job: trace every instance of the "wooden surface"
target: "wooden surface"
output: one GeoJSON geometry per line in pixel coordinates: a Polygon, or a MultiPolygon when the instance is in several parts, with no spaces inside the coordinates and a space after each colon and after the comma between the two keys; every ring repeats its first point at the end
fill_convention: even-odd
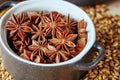
{"type": "MultiPolygon", "coordinates": [[[[107,2],[106,4],[108,5],[109,11],[106,13],[110,14],[117,15],[115,14],[120,15],[120,0],[115,0],[113,1],[107,2]]],[[[0,55],[2,53],[1,49],[1,45],[0,48],[0,55]]]]}

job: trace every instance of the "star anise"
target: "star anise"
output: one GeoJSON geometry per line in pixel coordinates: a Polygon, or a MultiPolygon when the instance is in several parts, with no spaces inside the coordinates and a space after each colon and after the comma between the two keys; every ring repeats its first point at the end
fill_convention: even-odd
{"type": "Polygon", "coordinates": [[[71,58],[69,58],[69,53],[63,50],[57,50],[54,46],[50,45],[49,44],[47,48],[49,49],[47,50],[46,51],[47,55],[51,62],[59,63],[60,62],[65,61],[71,58]]]}
{"type": "Polygon", "coordinates": [[[51,12],[49,17],[45,16],[43,18],[43,22],[45,25],[46,30],[45,31],[46,35],[51,35],[51,33],[54,38],[56,36],[56,32],[62,32],[63,31],[62,27],[64,26],[64,23],[60,21],[61,17],[61,14],[56,12],[51,12]]]}
{"type": "Polygon", "coordinates": [[[13,39],[13,43],[14,45],[16,50],[19,50],[19,52],[23,52],[23,50],[27,48],[27,46],[31,43],[29,37],[28,37],[24,40],[26,41],[22,41],[18,39],[14,40],[13,39]]]}
{"type": "Polygon", "coordinates": [[[33,31],[30,33],[34,35],[32,37],[31,39],[40,39],[40,40],[44,38],[45,36],[45,32],[44,34],[45,29],[42,27],[42,23],[40,22],[38,26],[33,25],[32,29],[33,27],[33,31]]]}
{"type": "Polygon", "coordinates": [[[77,28],[76,25],[77,27],[77,21],[76,21],[73,19],[71,19],[69,13],[68,16],[64,16],[61,20],[61,23],[62,21],[65,25],[65,27],[69,29],[70,33],[75,33],[75,32],[77,28]]]}
{"type": "MultiPolygon", "coordinates": [[[[34,60],[31,60],[32,52],[25,49],[24,48],[24,52],[20,54],[21,57],[27,60],[32,61],[34,60]]],[[[35,55],[35,57],[34,62],[39,63],[40,61],[40,57],[37,55],[35,55]]]]}
{"type": "Polygon", "coordinates": [[[30,33],[32,29],[28,26],[30,21],[29,20],[29,19],[24,16],[24,13],[20,13],[20,15],[18,15],[18,16],[14,14],[13,13],[12,18],[8,23],[8,25],[6,25],[6,29],[10,31],[9,37],[13,37],[12,38],[16,37],[16,35],[23,41],[24,41],[26,37],[26,33],[30,33]]]}
{"type": "Polygon", "coordinates": [[[30,57],[32,52],[28,51],[29,50],[24,49],[23,53],[20,54],[21,57],[27,60],[30,60],[30,57]]]}
{"type": "Polygon", "coordinates": [[[80,44],[84,47],[86,43],[87,36],[86,27],[87,26],[84,20],[80,20],[82,21],[78,22],[78,38],[79,36],[78,40],[78,44],[80,44]]]}
{"type": "Polygon", "coordinates": [[[32,22],[30,23],[34,24],[38,24],[43,21],[43,17],[49,15],[47,13],[45,14],[42,10],[41,12],[30,11],[26,13],[29,15],[28,16],[32,22]]]}
{"type": "Polygon", "coordinates": [[[27,14],[30,20],[35,21],[38,16],[38,13],[35,11],[28,11],[27,14]]]}
{"type": "Polygon", "coordinates": [[[27,46],[24,42],[20,40],[21,41],[13,41],[13,43],[16,49],[20,51],[18,52],[23,52],[23,51],[27,46]]]}
{"type": "Polygon", "coordinates": [[[86,44],[87,37],[86,26],[87,26],[84,20],[80,20],[82,21],[78,22],[78,27],[77,25],[78,29],[78,39],[76,48],[77,52],[78,53],[82,51],[86,44]]]}
{"type": "Polygon", "coordinates": [[[42,10],[41,12],[37,14],[37,17],[35,21],[35,24],[37,24],[41,22],[42,24],[44,16],[46,16],[46,15],[42,10]]]}
{"type": "Polygon", "coordinates": [[[54,38],[50,39],[50,43],[51,41],[55,46],[57,49],[61,49],[67,51],[69,51],[69,48],[74,48],[76,46],[74,42],[72,41],[76,39],[77,35],[78,34],[69,34],[69,30],[67,29],[65,30],[64,30],[62,34],[59,32],[57,32],[57,38],[54,38]]]}
{"type": "Polygon", "coordinates": [[[47,44],[46,40],[38,41],[33,40],[32,43],[32,45],[28,46],[28,48],[31,52],[32,51],[31,57],[30,58],[32,61],[36,61],[37,58],[37,63],[41,63],[39,62],[44,63],[47,61],[44,59],[45,54],[46,55],[45,51],[46,45],[47,44]]]}

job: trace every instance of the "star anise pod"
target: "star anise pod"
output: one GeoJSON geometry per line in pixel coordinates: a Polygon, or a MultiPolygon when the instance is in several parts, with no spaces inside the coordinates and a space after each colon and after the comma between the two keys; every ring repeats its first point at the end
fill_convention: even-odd
{"type": "Polygon", "coordinates": [[[35,24],[37,24],[41,22],[42,24],[44,16],[46,16],[46,14],[42,11],[37,14],[37,18],[35,20],[35,24]]]}
{"type": "Polygon", "coordinates": [[[44,34],[45,29],[41,26],[43,26],[41,22],[40,22],[38,26],[33,25],[32,29],[33,27],[33,31],[31,32],[32,36],[31,40],[32,39],[38,39],[42,40],[45,36],[45,32],[44,34]]]}
{"type": "Polygon", "coordinates": [[[16,49],[20,51],[18,52],[23,52],[23,51],[27,46],[24,42],[20,40],[21,41],[13,41],[13,43],[16,49]]]}
{"type": "Polygon", "coordinates": [[[78,38],[79,36],[78,40],[78,44],[80,44],[84,47],[86,43],[87,36],[86,27],[87,26],[84,20],[80,20],[82,21],[78,22],[78,38]]]}
{"type": "Polygon", "coordinates": [[[78,32],[78,36],[82,38],[85,37],[83,38],[87,38],[87,34],[86,27],[87,25],[85,21],[84,20],[80,20],[82,21],[78,22],[77,26],[78,30],[77,28],[78,32]]]}
{"type": "Polygon", "coordinates": [[[37,58],[37,63],[41,63],[39,62],[44,63],[47,61],[44,59],[45,54],[46,56],[45,49],[47,44],[46,40],[38,41],[32,40],[32,45],[28,46],[28,48],[31,52],[32,51],[31,57],[29,58],[33,61],[36,61],[37,58]]]}
{"type": "Polygon", "coordinates": [[[26,33],[30,33],[32,29],[28,26],[30,21],[29,20],[29,19],[24,16],[24,13],[20,13],[20,15],[18,15],[18,16],[14,14],[12,15],[12,19],[7,23],[9,24],[5,26],[6,29],[10,31],[9,37],[13,37],[12,38],[16,37],[16,35],[23,41],[24,41],[26,37],[26,33]]]}
{"type": "Polygon", "coordinates": [[[77,25],[78,29],[78,35],[77,46],[76,47],[77,53],[80,53],[82,51],[86,44],[87,38],[86,26],[87,26],[84,20],[80,20],[82,21],[78,22],[78,27],[77,25]]]}
{"type": "Polygon", "coordinates": [[[29,50],[24,49],[23,53],[20,54],[21,57],[27,60],[30,60],[30,57],[32,52],[28,51],[29,50]]]}
{"type": "Polygon", "coordinates": [[[71,58],[69,58],[69,53],[63,50],[57,50],[54,46],[50,45],[49,44],[47,48],[49,49],[47,50],[46,51],[47,57],[49,58],[52,63],[55,63],[53,62],[57,63],[65,61],[71,58]]]}
{"type": "Polygon", "coordinates": [[[61,17],[61,14],[56,12],[51,12],[49,18],[48,16],[44,16],[43,18],[43,22],[45,25],[46,30],[45,31],[46,35],[51,35],[51,33],[54,38],[56,36],[56,32],[62,32],[63,31],[62,27],[64,26],[64,23],[60,21],[61,17]]]}
{"type": "Polygon", "coordinates": [[[57,38],[54,38],[50,39],[50,42],[54,44],[57,49],[61,49],[67,51],[69,51],[69,48],[74,48],[76,46],[74,42],[72,41],[76,39],[77,35],[78,34],[69,34],[69,30],[67,29],[62,32],[64,33],[57,32],[57,38]]]}
{"type": "Polygon", "coordinates": [[[65,25],[65,27],[69,29],[70,33],[75,33],[75,32],[77,28],[76,25],[77,27],[77,21],[76,21],[73,19],[71,19],[69,13],[68,16],[63,16],[65,17],[61,18],[61,23],[62,21],[65,25]]]}
{"type": "Polygon", "coordinates": [[[35,11],[28,11],[27,14],[30,20],[31,20],[35,21],[38,16],[38,13],[35,11]]]}
{"type": "Polygon", "coordinates": [[[13,39],[13,43],[14,45],[16,50],[19,50],[19,52],[23,52],[23,50],[27,48],[27,46],[31,43],[29,37],[27,37],[24,41],[18,40],[20,39],[14,40],[13,39]]]}
{"type": "Polygon", "coordinates": [[[26,13],[28,14],[28,16],[30,19],[32,24],[36,24],[34,25],[38,24],[43,21],[43,17],[48,15],[49,14],[45,14],[42,10],[41,12],[30,11],[26,13]]]}

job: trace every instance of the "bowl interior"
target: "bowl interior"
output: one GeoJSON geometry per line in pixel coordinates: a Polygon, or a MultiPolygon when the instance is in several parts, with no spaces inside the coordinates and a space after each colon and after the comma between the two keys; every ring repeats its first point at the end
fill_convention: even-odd
{"type": "MultiPolygon", "coordinates": [[[[21,12],[32,11],[56,11],[63,14],[63,15],[67,15],[70,14],[70,17],[75,19],[75,20],[79,21],[83,19],[87,22],[87,33],[88,31],[87,43],[85,47],[80,54],[79,54],[75,57],[67,61],[59,63],[57,63],[57,65],[60,65],[71,63],[78,61],[86,54],[93,45],[95,41],[95,35],[96,37],[95,30],[94,26],[90,18],[89,17],[83,10],[76,6],[68,2],[60,0],[56,1],[58,0],[49,0],[51,1],[45,0],[35,1],[31,0],[33,1],[25,1],[18,4],[12,8],[1,18],[0,24],[1,30],[0,28],[1,32],[0,30],[1,34],[0,35],[1,39],[0,37],[1,41],[0,39],[2,45],[7,52],[11,54],[9,55],[11,55],[17,59],[21,60],[25,62],[28,62],[27,60],[22,59],[18,56],[16,54],[12,54],[14,53],[9,46],[7,42],[7,37],[5,36],[6,34],[6,29],[5,31],[4,27],[7,21],[13,13],[17,14],[21,12]]],[[[35,64],[37,63],[30,62],[29,60],[29,63],[34,64],[35,64]]],[[[56,64],[46,64],[49,65],[56,65],[56,64]]],[[[37,64],[38,65],[43,65],[41,64],[37,64]]]]}

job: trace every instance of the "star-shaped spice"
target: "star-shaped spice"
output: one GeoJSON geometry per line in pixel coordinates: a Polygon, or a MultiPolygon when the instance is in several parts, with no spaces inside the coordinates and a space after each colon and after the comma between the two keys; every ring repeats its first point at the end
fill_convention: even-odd
{"type": "Polygon", "coordinates": [[[27,14],[29,19],[33,21],[35,21],[38,16],[38,13],[35,11],[28,11],[27,14]]]}
{"type": "Polygon", "coordinates": [[[47,61],[44,59],[45,54],[46,56],[45,49],[46,51],[46,46],[47,42],[45,40],[39,41],[37,41],[33,40],[32,43],[32,45],[28,46],[28,48],[31,52],[32,51],[31,57],[30,58],[31,60],[36,62],[37,60],[37,63],[41,63],[39,62],[44,63],[47,61]]]}
{"type": "Polygon", "coordinates": [[[10,32],[9,37],[13,37],[11,38],[16,37],[16,35],[23,41],[24,41],[26,37],[26,33],[29,33],[33,30],[28,26],[30,21],[29,20],[29,19],[24,16],[24,13],[20,13],[20,15],[18,15],[18,16],[14,14],[12,15],[12,19],[7,23],[9,24],[5,26],[7,30],[11,31],[10,32]]]}
{"type": "Polygon", "coordinates": [[[78,22],[78,27],[77,25],[78,29],[78,37],[76,49],[76,52],[79,53],[82,51],[86,44],[87,40],[87,36],[86,27],[87,25],[85,21],[84,20],[80,20],[82,21],[78,22]]]}
{"type": "Polygon", "coordinates": [[[69,34],[69,30],[67,29],[62,32],[64,33],[57,32],[57,38],[54,38],[50,39],[50,42],[54,44],[57,49],[61,49],[67,51],[69,51],[69,48],[72,48],[76,46],[74,42],[72,41],[76,39],[77,35],[78,34],[69,34]]]}
{"type": "Polygon", "coordinates": [[[37,24],[41,22],[42,24],[44,20],[45,15],[46,16],[48,15],[42,12],[44,11],[42,11],[37,14],[37,18],[35,20],[35,24],[37,24]]]}
{"type": "Polygon", "coordinates": [[[24,49],[23,53],[20,54],[21,57],[27,60],[30,60],[30,57],[32,52],[28,51],[29,50],[24,49]]]}
{"type": "Polygon", "coordinates": [[[45,25],[46,30],[45,31],[46,35],[49,36],[52,34],[53,38],[54,37],[56,36],[56,32],[62,32],[63,31],[62,27],[64,26],[64,23],[60,21],[61,17],[61,14],[56,12],[51,12],[49,17],[45,16],[43,18],[43,22],[45,25]]]}
{"type": "Polygon", "coordinates": [[[85,39],[87,36],[86,32],[87,33],[86,29],[87,25],[85,21],[84,20],[80,20],[82,21],[78,22],[77,26],[78,30],[77,28],[78,32],[78,36],[82,38],[84,37],[85,39]]]}
{"type": "Polygon", "coordinates": [[[13,44],[14,44],[16,50],[19,50],[19,52],[23,52],[23,50],[27,48],[27,47],[30,43],[30,40],[28,36],[25,40],[26,41],[22,41],[17,39],[18,40],[13,40],[13,44]]]}
{"type": "Polygon", "coordinates": [[[30,33],[33,35],[31,39],[34,39],[32,40],[37,39],[38,39],[42,40],[45,36],[45,32],[44,34],[45,29],[42,27],[42,23],[40,22],[38,26],[33,25],[32,29],[33,27],[33,31],[30,33]]]}
{"type": "Polygon", "coordinates": [[[16,49],[20,51],[20,52],[24,52],[22,51],[28,46],[22,41],[13,41],[13,43],[16,49]]]}
{"type": "Polygon", "coordinates": [[[76,21],[73,19],[71,19],[69,13],[68,16],[64,16],[61,20],[61,23],[62,21],[65,25],[65,27],[69,29],[70,33],[75,33],[75,32],[77,28],[76,25],[77,27],[77,21],[76,21]]]}
{"type": "Polygon", "coordinates": [[[57,63],[65,61],[71,58],[69,58],[69,53],[63,50],[57,50],[54,46],[50,45],[47,46],[48,50],[46,50],[46,53],[48,57],[53,64],[53,62],[57,63]]]}

